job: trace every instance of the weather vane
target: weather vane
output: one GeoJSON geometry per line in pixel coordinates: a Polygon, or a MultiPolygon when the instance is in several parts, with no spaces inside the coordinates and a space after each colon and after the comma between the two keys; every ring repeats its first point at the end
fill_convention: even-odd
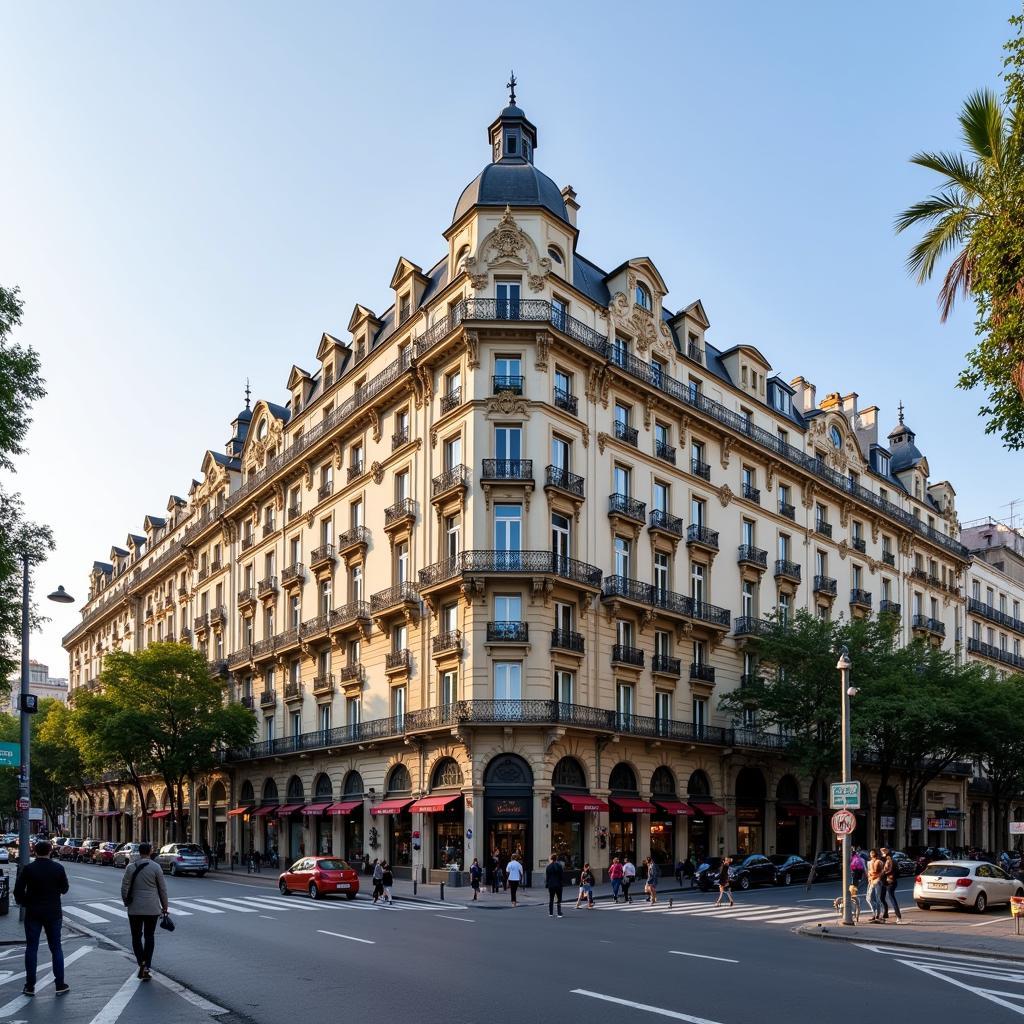
{"type": "Polygon", "coordinates": [[[898,405],[899,423],[902,425],[904,422],[904,406],[901,400],[898,405]]]}
{"type": "Polygon", "coordinates": [[[517,83],[513,69],[510,73],[510,81],[505,85],[509,90],[510,95],[509,96],[510,105],[514,106],[516,101],[515,91],[515,87],[517,83]]]}
{"type": "Polygon", "coordinates": [[[251,392],[249,378],[246,379],[245,396],[245,407],[247,411],[250,407],[250,400],[251,392]]]}

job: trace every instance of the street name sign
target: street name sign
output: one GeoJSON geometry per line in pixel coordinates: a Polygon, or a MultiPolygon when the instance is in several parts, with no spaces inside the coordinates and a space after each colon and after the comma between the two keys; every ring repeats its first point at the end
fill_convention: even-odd
{"type": "Polygon", "coordinates": [[[831,822],[833,831],[836,835],[843,836],[852,834],[855,830],[856,826],[856,817],[850,810],[838,810],[832,817],[831,822]]]}
{"type": "Polygon", "coordinates": [[[0,743],[0,766],[14,767],[20,765],[21,751],[21,743],[0,743]]]}
{"type": "Polygon", "coordinates": [[[861,803],[860,781],[849,782],[831,783],[830,788],[830,809],[860,809],[861,803]]]}

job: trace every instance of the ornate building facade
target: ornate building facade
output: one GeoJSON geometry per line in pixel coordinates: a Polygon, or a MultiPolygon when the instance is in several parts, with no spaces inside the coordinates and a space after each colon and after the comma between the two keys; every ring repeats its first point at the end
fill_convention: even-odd
{"type": "MultiPolygon", "coordinates": [[[[785,381],[753,345],[715,346],[702,302],[667,307],[668,284],[650,258],[632,258],[607,271],[580,254],[577,197],[534,167],[538,131],[512,104],[488,127],[491,161],[458,199],[441,258],[426,269],[403,257],[394,269],[386,312],[356,304],[345,337],[321,336],[313,370],[292,366],[284,402],[246,401],[223,450],[206,452],[200,479],[94,567],[82,622],[66,636],[72,689],[95,686],[106,652],[172,639],[196,645],[258,721],[258,742],[226,754],[223,770],[192,794],[193,833],[229,848],[381,857],[423,878],[493,851],[520,852],[536,872],[552,852],[605,867],[616,853],[671,861],[689,852],[809,851],[809,787],[786,763],[783,737],[718,711],[718,697],[758,673],[758,633],[767,614],[899,615],[904,633],[952,647],[964,627],[967,550],[959,541],[954,488],[933,480],[902,413],[889,436],[879,435],[879,410],[838,391],[821,397],[805,377],[785,381]]],[[[123,837],[139,819],[125,787],[114,780],[76,798],[72,818],[80,831],[123,837]]],[[[893,792],[878,793],[868,764],[860,768],[870,806],[893,804],[882,837],[866,814],[859,839],[896,841],[910,815],[916,842],[957,841],[960,833],[928,835],[927,808],[901,808],[893,792]]],[[[941,784],[964,802],[969,766],[957,766],[941,784]]],[[[169,806],[156,784],[145,799],[157,813],[169,806]]]]}

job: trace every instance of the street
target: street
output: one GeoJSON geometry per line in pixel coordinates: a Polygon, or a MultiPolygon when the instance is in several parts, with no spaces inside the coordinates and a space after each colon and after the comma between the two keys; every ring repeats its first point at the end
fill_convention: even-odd
{"type": "MultiPolygon", "coordinates": [[[[567,889],[563,919],[549,918],[545,893],[532,888],[513,910],[506,894],[483,894],[475,905],[468,890],[450,890],[442,904],[435,888],[420,891],[421,901],[399,898],[394,907],[374,906],[364,890],[355,902],[281,897],[273,886],[273,872],[258,877],[167,878],[176,932],[158,932],[154,968],[240,1018],[270,1024],[322,1006],[342,1005],[358,1019],[414,1017],[424,1022],[587,1019],[601,1023],[654,1017],[733,1024],[769,1020],[808,1020],[826,1013],[831,1022],[862,1022],[867,1005],[884,1006],[887,1015],[912,1020],[947,1014],[1011,1019],[1023,1009],[1009,992],[1024,987],[1024,968],[965,957],[892,950],[884,945],[902,930],[886,925],[871,945],[816,941],[791,933],[797,923],[832,922],[835,884],[759,889],[737,894],[737,908],[715,911],[712,893],[662,893],[656,907],[598,902],[596,910],[575,909],[575,892],[567,889]]],[[[89,865],[67,865],[72,888],[65,901],[67,923],[128,945],[127,924],[119,898],[120,870],[89,865]]],[[[74,988],[89,961],[68,968],[73,994],[63,1008],[65,1021],[74,1022],[74,988]]],[[[19,1020],[44,1020],[53,996],[15,1014],[19,1020]]],[[[919,914],[910,897],[911,879],[902,879],[900,900],[907,918],[919,914]]]]}

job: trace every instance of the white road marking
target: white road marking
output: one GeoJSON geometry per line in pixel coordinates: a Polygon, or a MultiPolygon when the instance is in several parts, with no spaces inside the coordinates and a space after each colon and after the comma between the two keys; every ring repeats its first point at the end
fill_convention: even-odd
{"type": "Polygon", "coordinates": [[[127,912],[124,908],[119,906],[109,905],[102,903],[89,903],[88,906],[112,914],[118,915],[124,917],[128,916],[127,912]]]}
{"type": "Polygon", "coordinates": [[[90,1024],[115,1024],[142,982],[134,972],[100,1011],[91,1019],[90,1024]]]}
{"type": "Polygon", "coordinates": [[[475,919],[470,919],[450,916],[441,914],[435,914],[435,917],[451,920],[457,921],[461,921],[471,923],[475,923],[475,919]]]}
{"type": "Polygon", "coordinates": [[[283,897],[278,899],[258,897],[247,897],[243,899],[224,897],[225,901],[235,902],[258,907],[269,907],[275,909],[305,911],[317,913],[327,909],[324,907],[315,905],[310,902],[301,902],[297,900],[288,900],[283,897]]]}
{"type": "Polygon", "coordinates": [[[276,918],[266,915],[258,915],[263,919],[272,920],[276,920],[276,918]]]}
{"type": "Polygon", "coordinates": [[[731,963],[735,964],[741,962],[735,959],[726,958],[675,950],[669,950],[670,954],[717,961],[731,963]]]}
{"type": "Polygon", "coordinates": [[[332,931],[318,930],[319,933],[354,941],[365,944],[376,944],[375,941],[338,933],[332,931]]]}
{"type": "Polygon", "coordinates": [[[572,989],[571,994],[581,995],[651,1013],[662,1016],[695,1024],[716,1024],[716,1022],[703,1018],[646,1004],[636,1002],[583,989],[572,989]]]}
{"type": "Polygon", "coordinates": [[[234,905],[222,900],[218,900],[210,898],[201,898],[195,897],[193,901],[203,904],[207,904],[213,907],[244,913],[259,913],[256,909],[234,905]]]}
{"type": "Polygon", "coordinates": [[[107,919],[83,909],[64,904],[62,909],[65,914],[70,914],[75,917],[90,923],[108,923],[107,919]]]}
{"type": "Polygon", "coordinates": [[[191,910],[194,910],[210,914],[224,914],[223,910],[212,908],[196,903],[183,901],[179,899],[180,900],[175,901],[177,906],[183,906],[191,910]]]}
{"type": "MultiPolygon", "coordinates": [[[[30,1002],[32,997],[22,995],[17,997],[0,1007],[0,1016],[12,1014],[20,1010],[30,1002]]],[[[65,968],[97,947],[91,946],[81,946],[65,958],[65,968]]],[[[54,981],[54,977],[51,971],[41,978],[37,977],[35,989],[37,996],[41,990],[46,987],[54,981]]]]}
{"type": "Polygon", "coordinates": [[[1000,923],[1007,924],[1012,922],[1012,917],[1006,918],[994,918],[969,925],[969,926],[974,928],[981,927],[996,923],[1000,923]]]}
{"type": "Polygon", "coordinates": [[[212,1016],[221,1015],[229,1012],[228,1009],[222,1007],[201,996],[177,982],[157,972],[151,972],[153,979],[191,1004],[212,1016]]]}

